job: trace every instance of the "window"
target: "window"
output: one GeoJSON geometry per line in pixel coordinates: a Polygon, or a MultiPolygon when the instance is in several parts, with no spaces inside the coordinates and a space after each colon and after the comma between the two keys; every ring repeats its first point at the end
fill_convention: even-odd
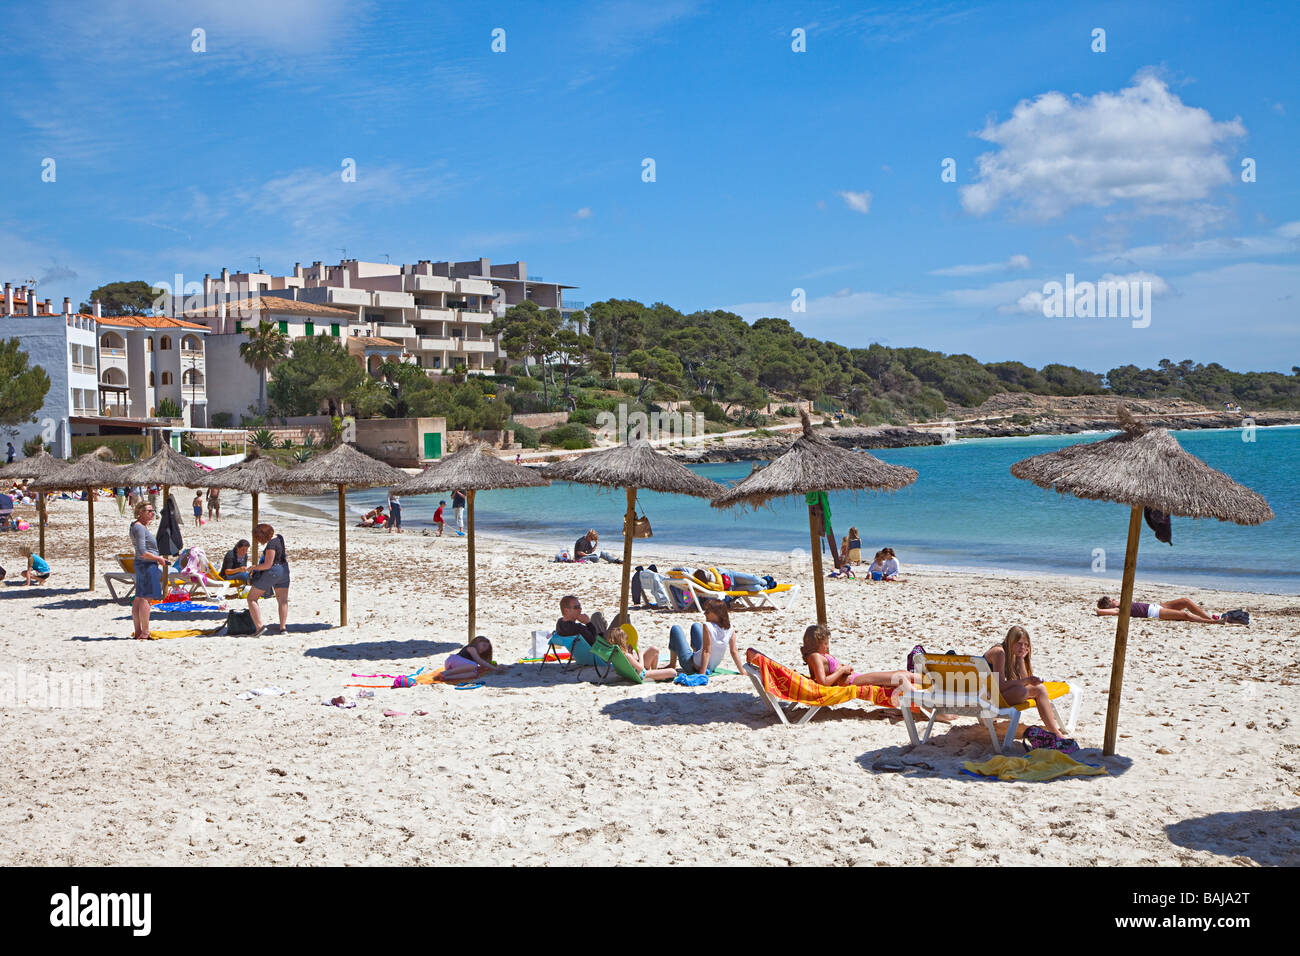
{"type": "Polygon", "coordinates": [[[164,386],[173,384],[173,380],[172,373],[165,370],[162,374],[162,383],[164,386]]]}
{"type": "Polygon", "coordinates": [[[309,321],[305,323],[305,335],[309,337],[314,335],[314,323],[309,321]]]}
{"type": "Polygon", "coordinates": [[[330,332],[331,336],[336,338],[340,337],[340,325],[336,323],[330,326],[331,331],[330,332]]]}
{"type": "Polygon", "coordinates": [[[284,334],[288,334],[288,321],[278,321],[278,327],[279,331],[284,334]]]}
{"type": "Polygon", "coordinates": [[[151,371],[148,377],[148,383],[149,387],[155,387],[155,373],[151,371]]]}
{"type": "Polygon", "coordinates": [[[441,360],[440,356],[435,356],[432,360],[432,368],[437,369],[441,369],[441,360]]]}
{"type": "Polygon", "coordinates": [[[164,335],[160,337],[159,349],[162,351],[170,350],[172,346],[170,336],[164,335]]]}
{"type": "Polygon", "coordinates": [[[146,352],[149,353],[153,352],[154,348],[154,343],[152,337],[146,336],[145,341],[146,348],[146,352]]]}

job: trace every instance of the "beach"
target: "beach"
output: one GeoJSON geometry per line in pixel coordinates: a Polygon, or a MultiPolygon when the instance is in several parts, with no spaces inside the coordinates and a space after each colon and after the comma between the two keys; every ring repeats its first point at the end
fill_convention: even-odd
{"type": "MultiPolygon", "coordinates": [[[[905,563],[906,584],[831,579],[826,585],[833,654],[861,670],[901,668],[910,648],[978,654],[999,643],[1012,623],[1028,628],[1036,673],[1080,687],[1079,760],[1106,766],[1107,775],[1022,784],[968,776],[962,764],[992,757],[987,731],[972,717],[936,727],[930,743],[912,748],[897,712],[844,706],[794,728],[781,725],[744,675],[714,677],[706,688],[632,684],[512,662],[527,654],[530,631],[553,627],[561,594],[574,593],[609,617],[618,607],[620,568],[552,563],[583,527],[548,547],[507,537],[478,537],[478,627],[510,670],[466,691],[443,685],[378,690],[358,701],[355,674],[406,674],[441,661],[465,643],[466,539],[348,529],[349,627],[338,628],[336,524],[267,507],[262,516],[284,535],[293,576],[288,635],[131,641],[130,608],[113,604],[102,579],[86,592],[86,504],[53,501],[46,554],[55,572],[45,588],[16,587],[18,534],[0,537],[8,578],[1,587],[0,672],[16,686],[69,677],[103,689],[101,706],[45,707],[7,696],[0,704],[7,754],[0,785],[1,863],[35,865],[569,864],[662,863],[840,864],[1300,865],[1300,737],[1291,715],[1300,711],[1300,597],[1162,584],[1138,567],[1136,600],[1189,597],[1211,610],[1249,609],[1250,627],[1132,621],[1116,757],[1100,756],[1116,622],[1094,615],[1096,598],[1117,588],[1085,576],[956,571],[905,563]],[[347,711],[321,703],[342,693],[358,705],[347,711]],[[240,699],[241,693],[273,686],[288,693],[240,699]]],[[[814,614],[811,571],[773,553],[764,569],[801,585],[802,596],[790,612],[734,612],[739,642],[801,671],[800,636],[814,614]]],[[[201,545],[215,561],[249,530],[248,497],[224,491],[221,523],[182,524],[186,545],[201,545]]],[[[112,554],[128,549],[127,523],[110,499],[95,508],[98,572],[118,570],[112,554]]],[[[734,556],[665,546],[652,538],[634,544],[634,564],[739,565],[734,556]]],[[[694,616],[632,611],[642,646],[666,647],[667,628],[694,616]]],[[[213,627],[223,614],[153,616],[154,628],[213,627]]],[[[184,516],[190,498],[175,489],[184,516]]]]}

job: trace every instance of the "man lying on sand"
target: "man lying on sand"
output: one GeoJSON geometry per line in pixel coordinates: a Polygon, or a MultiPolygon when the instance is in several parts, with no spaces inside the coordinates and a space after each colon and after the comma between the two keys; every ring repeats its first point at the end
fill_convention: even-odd
{"type": "MultiPolygon", "coordinates": [[[[1169,621],[1186,621],[1204,623],[1224,623],[1223,615],[1215,615],[1207,612],[1189,599],[1183,597],[1157,603],[1151,603],[1136,601],[1131,602],[1130,614],[1131,618],[1145,618],[1169,621]]],[[[1108,596],[1103,596],[1098,600],[1096,613],[1100,616],[1118,616],[1120,607],[1118,601],[1108,596]]]]}

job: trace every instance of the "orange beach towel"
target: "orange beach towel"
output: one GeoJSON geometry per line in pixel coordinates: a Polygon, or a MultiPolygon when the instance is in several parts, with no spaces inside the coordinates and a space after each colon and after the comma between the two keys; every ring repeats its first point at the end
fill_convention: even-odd
{"type": "Polygon", "coordinates": [[[890,700],[891,689],[876,685],[825,686],[774,661],[751,648],[747,655],[748,661],[759,669],[761,682],[765,690],[782,699],[808,706],[833,706],[858,699],[879,707],[892,707],[890,700]]]}

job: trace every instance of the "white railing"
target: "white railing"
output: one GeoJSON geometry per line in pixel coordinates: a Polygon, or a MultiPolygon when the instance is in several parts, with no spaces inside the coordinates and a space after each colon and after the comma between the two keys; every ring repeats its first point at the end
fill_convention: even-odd
{"type": "Polygon", "coordinates": [[[117,358],[126,358],[126,350],[122,348],[100,346],[99,352],[102,357],[117,358]]]}

